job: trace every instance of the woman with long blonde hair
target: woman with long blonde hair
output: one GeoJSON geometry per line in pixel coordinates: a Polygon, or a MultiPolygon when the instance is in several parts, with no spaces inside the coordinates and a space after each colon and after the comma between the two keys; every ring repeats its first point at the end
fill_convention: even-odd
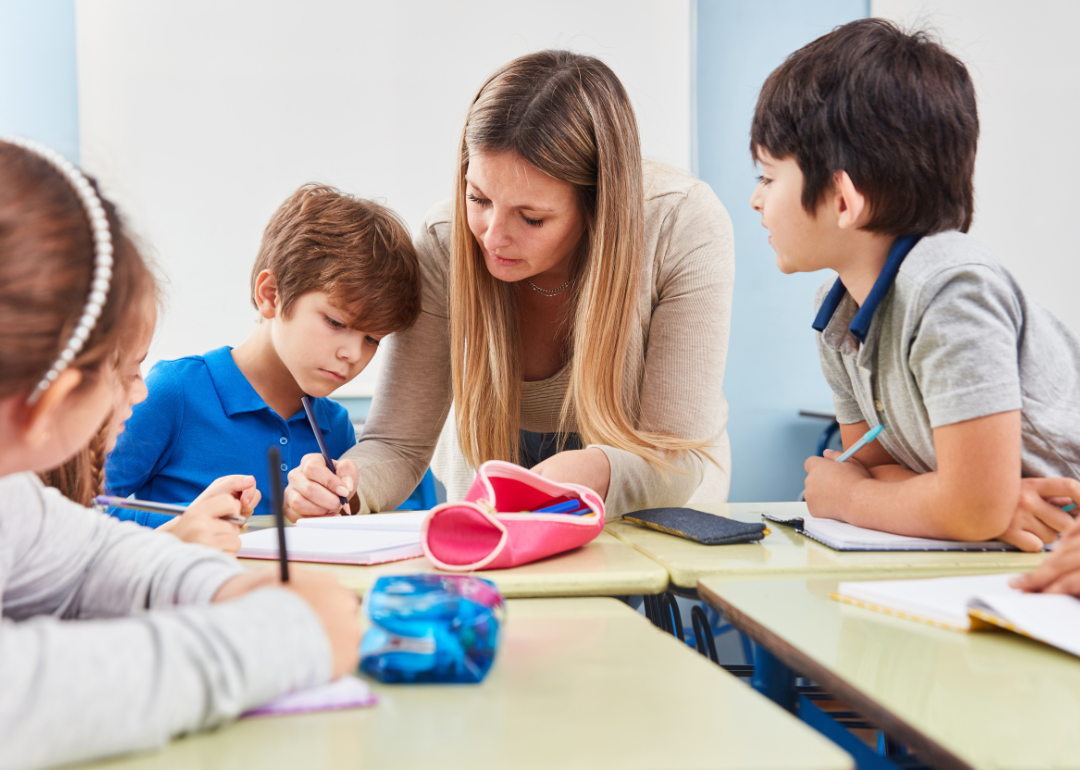
{"type": "Polygon", "coordinates": [[[709,186],[684,173],[642,160],[636,122],[628,96],[615,74],[598,59],[565,51],[544,51],[517,58],[493,74],[475,95],[461,138],[453,199],[432,209],[417,242],[423,274],[423,314],[413,329],[393,336],[364,434],[331,475],[319,456],[309,456],[291,475],[286,501],[293,518],[339,511],[338,492],[356,494],[351,506],[362,513],[390,510],[408,496],[430,463],[453,499],[461,499],[478,464],[493,458],[519,463],[555,480],[582,483],[605,497],[609,516],[643,508],[727,499],[730,459],[722,383],[728,338],[734,262],[730,219],[709,186]]]}

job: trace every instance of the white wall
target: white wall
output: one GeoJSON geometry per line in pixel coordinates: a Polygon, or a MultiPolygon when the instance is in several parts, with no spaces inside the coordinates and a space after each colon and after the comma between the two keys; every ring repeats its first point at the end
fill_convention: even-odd
{"type": "MultiPolygon", "coordinates": [[[[645,156],[691,167],[691,1],[687,0],[553,0],[542,4],[452,0],[412,0],[400,3],[329,0],[238,2],[214,0],[77,0],[81,160],[120,205],[171,281],[149,362],[243,342],[256,319],[248,301],[249,272],[264,224],[279,203],[297,186],[308,181],[327,182],[353,194],[381,198],[418,230],[429,207],[449,196],[454,152],[466,106],[487,73],[520,54],[550,47],[564,47],[601,57],[620,76],[636,106],[645,156]]],[[[338,395],[368,395],[374,382],[374,365],[338,395]]]]}
{"type": "Polygon", "coordinates": [[[971,234],[988,245],[1032,296],[1053,311],[1075,332],[1080,334],[1080,304],[1076,300],[1080,277],[1080,250],[1075,225],[1080,199],[1077,182],[1080,178],[1080,78],[1080,50],[1076,47],[1076,30],[1080,25],[1080,4],[1072,0],[1041,0],[1025,3],[1001,0],[871,0],[871,14],[937,30],[945,44],[968,65],[978,93],[981,133],[976,172],[976,215],[971,234]]]}

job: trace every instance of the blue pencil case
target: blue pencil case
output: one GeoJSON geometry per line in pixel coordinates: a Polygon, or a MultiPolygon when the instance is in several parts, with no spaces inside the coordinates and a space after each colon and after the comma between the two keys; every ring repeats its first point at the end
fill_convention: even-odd
{"type": "Polygon", "coordinates": [[[499,629],[505,617],[504,599],[493,583],[471,575],[420,575],[380,577],[364,598],[364,608],[371,625],[362,639],[360,670],[383,683],[477,683],[483,680],[493,663],[498,645],[499,629]]]}

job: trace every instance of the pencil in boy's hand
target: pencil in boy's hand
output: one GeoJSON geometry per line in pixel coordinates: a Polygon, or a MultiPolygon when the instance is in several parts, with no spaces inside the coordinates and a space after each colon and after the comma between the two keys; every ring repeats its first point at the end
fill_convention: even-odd
{"type": "MultiPolygon", "coordinates": [[[[138,500],[133,498],[124,498],[107,495],[99,495],[94,498],[94,504],[102,506],[116,508],[147,511],[153,513],[176,515],[183,515],[189,507],[182,505],[138,500]]],[[[239,516],[221,516],[217,518],[239,526],[244,526],[247,522],[246,518],[239,516]]]]}
{"type": "Polygon", "coordinates": [[[852,457],[856,453],[866,445],[876,439],[883,430],[883,426],[879,425],[872,428],[868,431],[853,445],[838,458],[837,462],[844,462],[852,457]]]}
{"type": "Polygon", "coordinates": [[[281,573],[281,582],[286,584],[289,580],[288,561],[285,530],[285,519],[283,507],[283,492],[282,473],[280,465],[280,454],[276,446],[271,446],[267,452],[270,485],[271,505],[274,512],[276,526],[278,535],[279,553],[279,561],[281,573]]]}
{"type": "MultiPolygon", "coordinates": [[[[301,398],[302,404],[326,465],[332,473],[336,474],[336,466],[329,452],[315,415],[310,397],[306,395],[301,398]]],[[[348,498],[339,495],[339,499],[342,507],[348,506],[348,498]]]]}

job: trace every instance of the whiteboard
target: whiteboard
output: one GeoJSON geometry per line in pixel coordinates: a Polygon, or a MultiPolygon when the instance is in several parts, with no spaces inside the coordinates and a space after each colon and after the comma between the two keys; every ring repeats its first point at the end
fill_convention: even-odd
{"type": "MultiPolygon", "coordinates": [[[[693,61],[691,0],[552,0],[543,4],[425,0],[397,3],[330,0],[239,2],[215,0],[78,0],[76,7],[82,164],[101,181],[165,276],[165,306],[147,364],[244,341],[258,319],[249,301],[249,275],[264,225],[278,205],[300,184],[316,180],[358,195],[380,199],[403,216],[415,233],[431,206],[450,196],[455,148],[468,102],[490,71],[520,54],[551,47],[569,48],[603,58],[623,81],[637,110],[645,156],[690,169],[692,156],[693,61]]],[[[370,368],[336,395],[371,395],[380,358],[370,368]]]]}

